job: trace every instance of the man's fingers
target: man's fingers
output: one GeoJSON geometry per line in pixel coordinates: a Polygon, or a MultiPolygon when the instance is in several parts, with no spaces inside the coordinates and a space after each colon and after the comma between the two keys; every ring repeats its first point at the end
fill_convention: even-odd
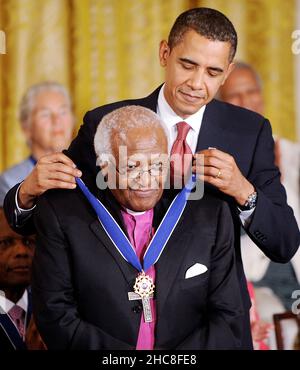
{"type": "MultiPolygon", "coordinates": [[[[203,165],[218,168],[218,169],[222,168],[226,168],[230,169],[230,165],[226,162],[218,158],[214,157],[205,156],[204,159],[204,161],[200,162],[200,165],[203,165]]],[[[196,161],[194,161],[193,164],[196,165],[196,161]]]]}
{"type": "Polygon", "coordinates": [[[55,171],[57,172],[52,172],[50,175],[49,180],[55,180],[68,183],[74,184],[76,181],[75,182],[75,177],[71,175],[61,172],[55,171]]]}
{"type": "Polygon", "coordinates": [[[219,159],[223,161],[232,161],[233,159],[233,157],[229,154],[217,149],[206,149],[199,152],[195,153],[194,157],[195,156],[198,154],[201,154],[205,156],[206,157],[214,157],[219,159]]]}
{"type": "Polygon", "coordinates": [[[64,173],[74,177],[80,177],[82,174],[80,170],[76,169],[62,163],[53,163],[45,165],[45,168],[49,171],[50,175],[49,177],[54,178],[53,175],[55,173],[64,173]]]}
{"type": "Polygon", "coordinates": [[[72,160],[64,154],[60,152],[59,152],[44,156],[40,159],[41,164],[42,163],[53,163],[60,162],[73,168],[76,168],[76,166],[72,160]]]}
{"type": "Polygon", "coordinates": [[[45,190],[54,189],[58,189],[56,188],[63,189],[75,189],[77,184],[68,182],[57,180],[48,180],[47,183],[47,189],[45,190]]]}
{"type": "Polygon", "coordinates": [[[223,179],[228,176],[225,174],[229,173],[224,169],[221,169],[216,167],[208,166],[199,166],[199,164],[196,168],[196,166],[192,166],[192,172],[197,174],[202,175],[209,176],[214,178],[223,179]]]}
{"type": "Polygon", "coordinates": [[[216,178],[212,176],[207,176],[202,174],[198,174],[200,175],[197,175],[200,181],[206,182],[210,184],[215,186],[215,187],[219,188],[221,187],[223,183],[221,179],[220,178],[216,178]]]}

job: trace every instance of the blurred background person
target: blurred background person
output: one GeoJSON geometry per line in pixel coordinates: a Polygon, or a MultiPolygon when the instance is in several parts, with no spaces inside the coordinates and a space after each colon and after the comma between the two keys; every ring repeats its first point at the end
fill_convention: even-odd
{"type": "MultiPolygon", "coordinates": [[[[292,301],[291,295],[294,290],[300,289],[300,249],[290,262],[286,264],[281,264],[270,261],[245,233],[242,233],[241,242],[242,257],[246,276],[248,280],[254,283],[257,310],[262,320],[271,323],[273,320],[273,314],[291,310],[292,301]]],[[[264,103],[262,87],[262,82],[258,74],[251,65],[242,62],[238,62],[219,92],[219,98],[226,102],[246,108],[264,115],[264,103]]],[[[299,144],[282,138],[276,138],[275,143],[275,161],[279,168],[281,173],[281,180],[286,189],[288,204],[293,208],[296,219],[299,225],[300,214],[299,210],[300,200],[299,178],[300,166],[300,149],[299,144]]],[[[271,348],[275,348],[275,339],[273,333],[270,339],[270,344],[271,348]]],[[[290,335],[294,336],[295,328],[290,328],[290,335]]]]}
{"type": "Polygon", "coordinates": [[[32,262],[35,246],[35,238],[32,236],[23,237],[15,233],[8,225],[4,215],[3,209],[0,208],[0,351],[9,350],[34,349],[45,349],[42,341],[38,333],[34,322],[31,315],[31,295],[29,287],[31,276],[31,270],[32,262]]]}
{"type": "Polygon", "coordinates": [[[30,148],[31,154],[27,159],[3,172],[0,177],[0,206],[2,206],[4,198],[9,189],[24,179],[33,169],[39,159],[56,152],[59,152],[68,147],[70,143],[74,129],[74,124],[75,120],[72,112],[71,101],[69,94],[65,87],[56,82],[42,82],[29,88],[23,97],[20,105],[19,118],[27,143],[30,148]]]}

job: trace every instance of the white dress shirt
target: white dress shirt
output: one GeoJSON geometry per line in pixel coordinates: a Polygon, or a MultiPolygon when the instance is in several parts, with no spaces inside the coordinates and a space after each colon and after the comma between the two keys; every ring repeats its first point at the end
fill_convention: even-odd
{"type": "Polygon", "coordinates": [[[202,122],[203,116],[206,106],[201,107],[199,111],[188,117],[189,118],[184,119],[176,114],[167,102],[164,95],[164,84],[159,93],[158,100],[157,109],[157,113],[165,124],[168,132],[169,154],[173,145],[173,144],[177,137],[177,128],[176,124],[183,121],[189,124],[191,128],[188,133],[186,140],[194,155],[196,150],[198,139],[199,134],[202,122]]]}
{"type": "Polygon", "coordinates": [[[25,288],[25,290],[22,296],[18,302],[16,303],[13,302],[7,298],[5,296],[4,292],[0,290],[0,309],[2,314],[7,314],[11,308],[15,305],[17,305],[22,308],[25,312],[26,315],[28,308],[28,292],[25,288]]]}

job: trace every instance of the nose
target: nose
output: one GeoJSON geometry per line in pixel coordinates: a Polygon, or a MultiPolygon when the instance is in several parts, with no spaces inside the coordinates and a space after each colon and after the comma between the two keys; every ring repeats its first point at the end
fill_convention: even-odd
{"type": "Polygon", "coordinates": [[[195,69],[193,73],[190,78],[189,83],[190,87],[194,90],[201,90],[203,89],[205,84],[204,79],[204,72],[203,70],[199,68],[200,69],[195,69]]]}
{"type": "Polygon", "coordinates": [[[17,258],[28,258],[33,255],[29,247],[25,245],[24,244],[21,240],[17,240],[17,241],[14,247],[14,257],[17,258]]]}
{"type": "Polygon", "coordinates": [[[61,122],[61,118],[59,114],[55,112],[52,112],[51,118],[52,120],[52,124],[55,126],[60,126],[61,122]]]}
{"type": "Polygon", "coordinates": [[[151,176],[149,172],[149,170],[143,170],[143,172],[141,172],[138,183],[139,183],[140,186],[144,188],[148,188],[150,186],[151,182],[151,176]]]}

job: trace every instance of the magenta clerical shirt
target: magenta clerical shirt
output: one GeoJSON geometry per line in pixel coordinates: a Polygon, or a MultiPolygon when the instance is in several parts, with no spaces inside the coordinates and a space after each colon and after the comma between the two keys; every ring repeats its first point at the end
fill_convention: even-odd
{"type": "MultiPolygon", "coordinates": [[[[152,209],[143,213],[137,213],[130,211],[129,212],[122,210],[121,211],[123,218],[131,244],[134,246],[137,255],[142,264],[143,256],[152,237],[153,208],[152,209]]],[[[156,310],[155,300],[150,298],[153,320],[151,323],[145,323],[143,314],[141,315],[141,319],[138,338],[136,348],[138,350],[151,350],[154,348],[155,338],[156,310]]],[[[153,279],[153,283],[155,284],[155,269],[153,265],[145,273],[153,279]]]]}

